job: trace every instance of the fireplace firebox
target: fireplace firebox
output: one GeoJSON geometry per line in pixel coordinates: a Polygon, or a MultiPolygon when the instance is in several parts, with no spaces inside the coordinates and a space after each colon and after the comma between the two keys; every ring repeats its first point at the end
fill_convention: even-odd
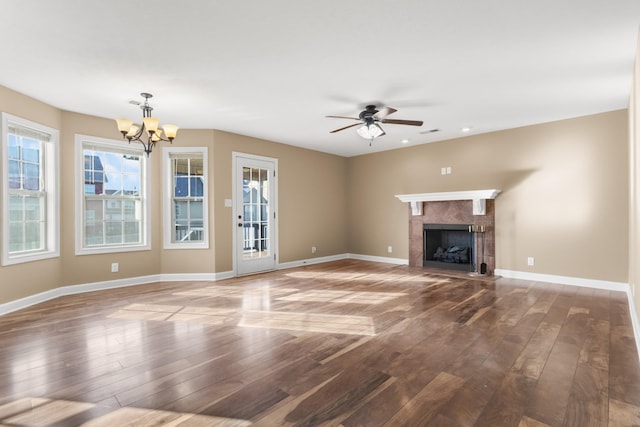
{"type": "Polygon", "coordinates": [[[437,268],[470,272],[474,272],[474,260],[475,254],[473,226],[468,224],[424,224],[423,229],[423,266],[437,268]]]}

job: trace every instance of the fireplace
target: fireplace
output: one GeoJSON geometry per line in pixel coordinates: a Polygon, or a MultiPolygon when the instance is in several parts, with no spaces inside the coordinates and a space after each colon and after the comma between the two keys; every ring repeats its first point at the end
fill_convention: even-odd
{"type": "Polygon", "coordinates": [[[475,271],[474,263],[475,257],[473,224],[424,224],[423,229],[423,266],[428,267],[471,272],[475,271]]]}
{"type": "Polygon", "coordinates": [[[471,244],[464,243],[469,249],[470,266],[455,262],[441,262],[436,266],[450,270],[463,268],[467,271],[492,276],[495,268],[495,198],[501,191],[496,189],[439,193],[426,193],[397,195],[396,197],[409,205],[408,213],[409,225],[409,265],[417,267],[436,267],[430,263],[439,245],[444,253],[445,246],[460,246],[469,239],[473,240],[471,244]],[[430,226],[445,226],[445,229],[461,228],[466,237],[459,237],[460,241],[442,242],[432,247],[430,242],[428,249],[424,237],[425,231],[437,234],[437,229],[429,230],[430,226]],[[468,232],[470,225],[472,232],[468,232]]]}

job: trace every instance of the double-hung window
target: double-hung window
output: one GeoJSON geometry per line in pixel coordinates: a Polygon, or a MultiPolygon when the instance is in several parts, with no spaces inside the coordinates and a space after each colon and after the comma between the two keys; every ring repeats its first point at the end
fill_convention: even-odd
{"type": "Polygon", "coordinates": [[[2,113],[2,219],[2,264],[7,265],[55,257],[59,256],[59,233],[58,148],[59,131],[9,114],[2,113]]]}
{"type": "Polygon", "coordinates": [[[76,254],[85,254],[145,250],[150,248],[149,235],[149,211],[147,195],[147,158],[140,145],[76,134],[76,211],[78,220],[76,222],[76,254]]]}
{"type": "Polygon", "coordinates": [[[164,247],[168,249],[177,248],[208,248],[207,157],[207,147],[195,147],[191,148],[163,147],[164,203],[164,223],[163,232],[164,247]]]}

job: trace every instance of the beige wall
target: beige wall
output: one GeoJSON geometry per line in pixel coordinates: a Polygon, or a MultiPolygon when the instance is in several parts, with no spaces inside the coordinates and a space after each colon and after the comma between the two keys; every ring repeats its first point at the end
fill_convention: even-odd
{"type": "Polygon", "coordinates": [[[408,207],[395,198],[395,194],[472,190],[497,188],[503,191],[496,201],[496,267],[501,269],[620,282],[627,282],[628,207],[628,177],[627,110],[608,113],[503,131],[350,158],[348,164],[349,208],[349,251],[361,254],[387,256],[387,246],[393,245],[395,257],[408,258],[408,207]],[[441,175],[440,169],[447,166],[452,167],[452,175],[441,175]],[[535,257],[535,267],[528,267],[525,260],[530,256],[535,257]]]}
{"type": "MultiPolygon", "coordinates": [[[[62,258],[56,258],[41,261],[0,267],[0,303],[11,301],[16,299],[46,291],[56,286],[61,282],[63,271],[62,258]]],[[[4,112],[51,127],[55,129],[60,129],[62,124],[62,115],[60,111],[43,103],[0,86],[0,111],[4,112]]],[[[2,210],[0,210],[0,222],[2,219],[2,210]]]]}
{"type": "Polygon", "coordinates": [[[215,130],[215,163],[214,190],[216,245],[216,271],[221,272],[233,270],[232,251],[232,234],[235,229],[232,219],[232,208],[224,207],[224,199],[232,199],[232,153],[236,152],[274,158],[278,158],[278,218],[279,262],[283,263],[293,261],[347,253],[346,198],[346,159],[338,156],[303,149],[291,146],[215,130]],[[316,246],[318,250],[315,256],[311,254],[311,246],[316,246]]]}
{"type": "Polygon", "coordinates": [[[69,112],[62,112],[61,143],[61,233],[64,237],[61,241],[61,257],[63,269],[62,279],[57,285],[72,285],[158,274],[159,247],[160,243],[159,226],[161,218],[159,176],[160,157],[155,151],[151,157],[151,196],[152,250],[131,252],[75,256],[75,199],[74,188],[75,182],[74,157],[75,135],[78,134],[118,140],[122,138],[114,125],[115,121],[69,112]],[[119,273],[111,273],[110,267],[113,262],[119,263],[119,273]]]}
{"type": "MultiPolygon", "coordinates": [[[[192,273],[211,273],[215,272],[213,267],[216,256],[215,245],[215,232],[213,225],[215,220],[213,203],[214,197],[214,189],[213,180],[215,176],[214,169],[214,151],[213,147],[214,137],[214,130],[180,130],[177,139],[172,146],[179,147],[208,147],[208,190],[209,204],[208,208],[209,216],[209,249],[160,249],[160,273],[167,274],[192,273]]],[[[156,157],[155,151],[151,156],[154,162],[154,182],[160,183],[162,171],[161,151],[170,145],[162,143],[156,157]]],[[[161,217],[155,221],[153,247],[162,248],[161,217]]],[[[153,192],[158,211],[162,212],[161,198],[161,187],[156,185],[157,191],[153,192]]]]}
{"type": "MultiPolygon", "coordinates": [[[[163,250],[161,236],[161,144],[151,156],[152,196],[152,250],[129,253],[75,256],[74,247],[73,145],[75,133],[119,139],[113,120],[62,111],[0,86],[0,110],[61,130],[61,256],[55,259],[0,267],[0,304],[63,286],[166,273],[218,273],[232,271],[232,209],[224,206],[224,200],[232,198],[232,151],[277,158],[279,162],[279,263],[347,253],[402,258],[408,257],[408,207],[395,198],[395,194],[492,188],[504,190],[496,201],[497,268],[623,282],[628,280],[628,123],[626,110],[350,158],[346,158],[215,130],[181,130],[175,146],[209,146],[210,248],[202,250],[163,250]],[[526,267],[526,256],[536,257],[536,267],[526,267]],[[452,166],[452,175],[439,175],[442,166],[452,166]],[[119,262],[120,273],[110,273],[110,263],[119,262]],[[318,247],[318,253],[312,256],[310,246],[318,247]],[[393,246],[393,253],[387,254],[387,246],[393,246]]],[[[637,260],[637,245],[632,247],[632,259],[637,260]]],[[[633,280],[638,283],[638,271],[633,272],[633,280]]],[[[638,188],[633,199],[637,206],[638,188]]]]}
{"type": "Polygon", "coordinates": [[[232,209],[224,206],[224,199],[232,199],[231,153],[235,151],[276,158],[279,162],[279,262],[286,262],[347,253],[346,220],[346,158],[214,130],[181,130],[174,145],[178,147],[208,147],[209,177],[209,249],[168,250],[162,249],[162,188],[161,184],[162,164],[162,149],[169,144],[160,143],[150,157],[151,195],[151,250],[97,255],[75,256],[74,146],[76,133],[110,139],[121,139],[113,120],[62,111],[0,86],[0,110],[60,130],[61,254],[59,258],[9,266],[0,266],[0,304],[47,291],[57,287],[161,274],[198,273],[216,273],[232,271],[232,233],[234,229],[231,217],[232,209]],[[119,263],[119,273],[111,273],[110,267],[113,262],[119,263]],[[311,245],[319,248],[314,256],[310,252],[311,245]]]}

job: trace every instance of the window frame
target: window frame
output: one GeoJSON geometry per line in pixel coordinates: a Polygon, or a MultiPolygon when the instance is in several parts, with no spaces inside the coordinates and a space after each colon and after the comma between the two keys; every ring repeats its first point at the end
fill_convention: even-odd
{"type": "Polygon", "coordinates": [[[76,217],[75,224],[75,255],[82,255],[142,251],[151,250],[151,196],[150,188],[151,164],[141,145],[129,143],[125,141],[114,140],[87,135],[75,134],[75,213],[76,217]],[[99,149],[104,146],[105,151],[115,151],[124,154],[133,154],[139,156],[141,161],[141,169],[140,173],[141,181],[140,191],[141,207],[141,243],[133,244],[104,244],[100,246],[85,247],[85,180],[84,149],[88,145],[99,149]]]}
{"type": "Polygon", "coordinates": [[[60,207],[59,130],[8,113],[2,112],[2,123],[0,159],[2,170],[0,177],[2,184],[2,219],[1,264],[5,266],[60,257],[60,207]],[[44,231],[43,236],[45,240],[43,249],[36,250],[13,254],[9,253],[9,198],[10,194],[9,183],[8,150],[9,130],[10,124],[16,127],[30,129],[50,136],[50,140],[43,142],[41,157],[43,165],[43,188],[45,205],[44,210],[44,231]]]}
{"type": "Polygon", "coordinates": [[[163,249],[209,249],[209,195],[208,191],[209,185],[208,156],[208,151],[207,147],[163,147],[162,150],[163,202],[163,249]],[[175,228],[173,211],[174,207],[173,198],[173,177],[172,156],[181,154],[186,158],[192,155],[202,156],[203,166],[203,173],[202,177],[203,183],[203,241],[198,241],[174,242],[172,238],[175,228]]]}

